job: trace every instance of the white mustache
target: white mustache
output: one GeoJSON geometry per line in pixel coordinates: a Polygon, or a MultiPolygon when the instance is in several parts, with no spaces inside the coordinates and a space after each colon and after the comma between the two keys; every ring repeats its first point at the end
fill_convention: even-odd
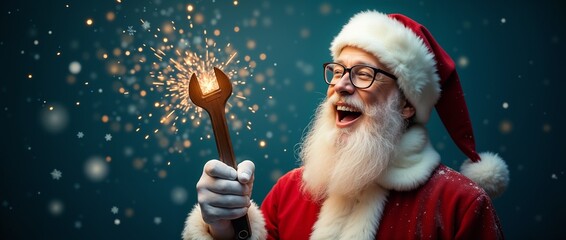
{"type": "Polygon", "coordinates": [[[361,100],[353,98],[354,97],[341,96],[337,94],[333,94],[327,101],[332,107],[336,106],[337,103],[340,102],[344,103],[362,111],[362,113],[366,113],[367,111],[367,106],[361,100]]]}

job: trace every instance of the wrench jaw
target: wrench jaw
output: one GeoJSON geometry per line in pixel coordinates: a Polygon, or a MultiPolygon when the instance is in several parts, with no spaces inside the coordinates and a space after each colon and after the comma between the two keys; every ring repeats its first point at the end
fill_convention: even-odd
{"type": "Polygon", "coordinates": [[[232,84],[230,80],[223,71],[218,68],[214,67],[214,71],[217,82],[221,91],[220,96],[221,99],[226,99],[226,100],[231,96],[232,90],[232,84]]]}
{"type": "Polygon", "coordinates": [[[207,109],[203,106],[207,104],[206,103],[203,96],[201,88],[195,73],[193,73],[190,79],[189,84],[189,96],[192,102],[196,105],[202,108],[203,108],[207,109]]]}
{"type": "Polygon", "coordinates": [[[196,105],[208,111],[209,107],[207,103],[213,104],[212,101],[217,102],[218,100],[221,104],[225,105],[232,93],[232,84],[229,78],[225,74],[223,71],[215,67],[214,66],[214,71],[215,75],[219,88],[205,95],[203,94],[197,77],[195,73],[193,73],[190,79],[189,84],[189,96],[192,102],[196,105]]]}

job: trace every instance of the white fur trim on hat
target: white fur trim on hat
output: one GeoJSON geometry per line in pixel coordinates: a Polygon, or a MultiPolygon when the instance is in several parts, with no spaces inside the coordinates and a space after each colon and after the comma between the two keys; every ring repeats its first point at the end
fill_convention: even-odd
{"type": "MultiPolygon", "coordinates": [[[[186,220],[184,229],[182,235],[183,240],[213,240],[213,238],[210,234],[208,230],[208,226],[203,220],[200,206],[196,204],[193,209],[190,213],[186,220]]],[[[255,240],[261,240],[267,238],[267,231],[265,227],[265,221],[262,214],[256,203],[252,202],[248,210],[248,217],[252,234],[250,239],[255,240]]]]}
{"type": "Polygon", "coordinates": [[[496,154],[488,152],[478,154],[482,161],[474,162],[468,159],[462,164],[460,172],[475,182],[483,188],[489,196],[494,197],[498,196],[503,193],[507,186],[509,181],[509,172],[507,164],[496,154]]]}
{"type": "Polygon", "coordinates": [[[387,66],[398,79],[397,82],[400,88],[416,110],[416,122],[427,123],[432,109],[440,96],[440,86],[434,56],[420,37],[400,22],[391,18],[385,14],[375,11],[364,11],[353,16],[331,43],[330,51],[335,61],[345,46],[357,47],[375,55],[379,61],[387,66]]]}

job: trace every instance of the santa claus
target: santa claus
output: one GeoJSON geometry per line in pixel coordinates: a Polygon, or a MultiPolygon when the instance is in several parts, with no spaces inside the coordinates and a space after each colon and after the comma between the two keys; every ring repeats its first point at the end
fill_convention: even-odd
{"type": "Polygon", "coordinates": [[[494,153],[476,153],[472,129],[462,91],[453,61],[423,26],[403,15],[366,11],[353,16],[331,43],[332,62],[323,64],[324,78],[328,85],[327,98],[320,105],[300,147],[300,157],[304,165],[282,176],[261,204],[261,209],[250,200],[254,177],[254,164],[250,161],[241,162],[237,171],[216,160],[211,160],[205,165],[202,176],[197,185],[198,203],[188,216],[183,234],[183,239],[234,239],[234,232],[230,220],[248,214],[253,239],[503,239],[501,227],[489,196],[498,196],[506,187],[509,179],[507,165],[494,153]],[[441,164],[440,157],[431,145],[425,125],[434,106],[456,145],[470,158],[464,162],[460,173],[441,164]]]}

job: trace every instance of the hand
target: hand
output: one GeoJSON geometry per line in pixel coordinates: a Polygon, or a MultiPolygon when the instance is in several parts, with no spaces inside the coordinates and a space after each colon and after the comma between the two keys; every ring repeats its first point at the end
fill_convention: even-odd
{"type": "Polygon", "coordinates": [[[230,220],[238,218],[246,214],[251,203],[250,201],[253,185],[255,166],[251,161],[246,160],[238,165],[238,171],[218,160],[210,160],[205,164],[202,175],[196,185],[198,197],[198,202],[200,206],[203,219],[209,226],[209,230],[214,238],[233,238],[234,233],[230,220]]]}

